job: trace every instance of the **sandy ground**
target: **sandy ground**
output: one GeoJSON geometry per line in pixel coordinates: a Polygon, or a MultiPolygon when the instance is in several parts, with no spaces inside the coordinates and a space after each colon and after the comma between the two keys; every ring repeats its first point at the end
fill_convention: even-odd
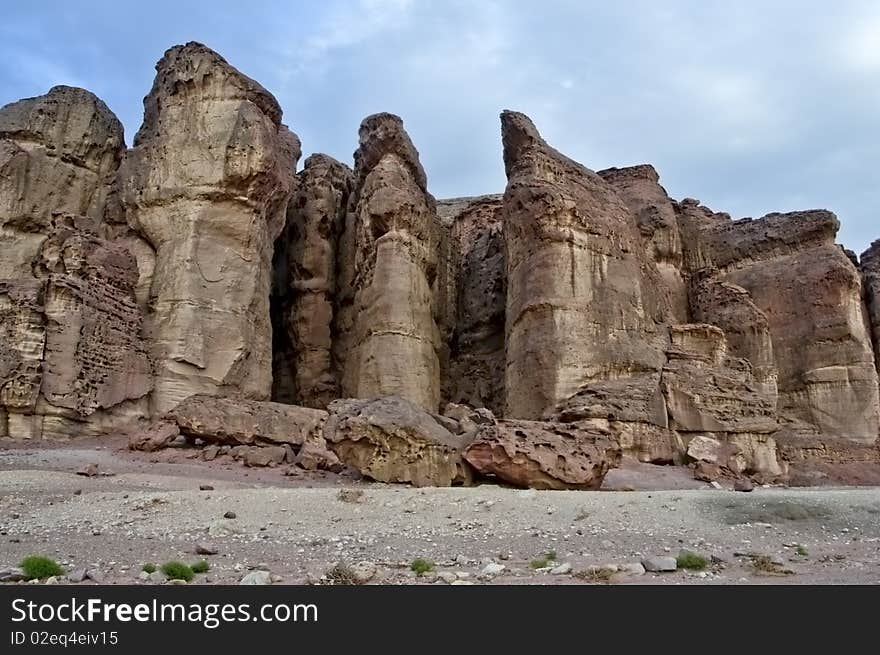
{"type": "Polygon", "coordinates": [[[196,561],[195,546],[206,541],[218,554],[205,556],[212,568],[192,583],[236,583],[252,569],[268,569],[280,583],[297,584],[318,580],[338,562],[370,561],[377,567],[373,583],[447,584],[454,579],[479,584],[779,584],[828,583],[880,584],[880,488],[763,488],[747,494],[713,489],[690,478],[686,469],[630,464],[609,476],[606,487],[637,491],[563,492],[520,491],[486,484],[475,488],[423,489],[367,483],[350,477],[307,473],[287,478],[280,469],[248,469],[229,461],[201,462],[194,451],[175,449],[152,455],[127,452],[120,443],[77,441],[75,445],[0,444],[0,568],[15,565],[28,553],[54,556],[69,571],[91,569],[107,584],[155,584],[138,578],[144,562],[196,561]],[[611,564],[622,568],[650,556],[675,556],[684,548],[711,559],[706,570],[668,573],[577,575],[590,567],[611,564]],[[570,565],[569,573],[533,569],[533,561],[552,551],[556,558],[547,567],[570,565]],[[409,571],[415,557],[434,561],[436,571],[420,577],[409,571]],[[75,472],[91,462],[105,475],[84,478],[75,472]],[[482,575],[490,562],[505,567],[493,575],[482,575]]]}

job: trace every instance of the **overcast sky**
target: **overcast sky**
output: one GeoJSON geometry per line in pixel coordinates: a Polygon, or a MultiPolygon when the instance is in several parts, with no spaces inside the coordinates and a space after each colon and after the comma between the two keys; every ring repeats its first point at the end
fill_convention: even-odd
{"type": "Polygon", "coordinates": [[[191,40],[202,41],[275,94],[284,110],[285,120],[302,139],[305,153],[321,151],[350,163],[362,117],[386,110],[401,115],[422,157],[435,197],[501,192],[505,185],[497,114],[507,107],[528,113],[550,143],[592,169],[652,162],[672,197],[693,197],[737,217],[817,207],[835,210],[844,225],[838,240],[860,253],[880,232],[880,3],[873,1],[682,1],[502,0],[248,0],[122,2],[118,0],[40,1],[3,3],[0,25],[0,103],[40,94],[59,83],[86,87],[104,99],[124,123],[128,143],[142,120],[142,99],[151,86],[155,63],[169,46],[191,40]]]}

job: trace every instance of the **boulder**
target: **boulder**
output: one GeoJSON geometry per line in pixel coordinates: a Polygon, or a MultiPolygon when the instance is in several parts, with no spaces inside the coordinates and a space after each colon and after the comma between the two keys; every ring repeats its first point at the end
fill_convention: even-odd
{"type": "Polygon", "coordinates": [[[326,442],[322,439],[308,439],[301,447],[294,461],[296,465],[303,469],[312,471],[321,470],[337,473],[341,472],[344,468],[344,466],[335,453],[327,447],[326,442]]]}
{"type": "Polygon", "coordinates": [[[497,424],[481,426],[473,442],[468,446],[464,456],[467,462],[482,475],[491,476],[518,487],[540,489],[599,489],[606,474],[610,469],[619,466],[621,461],[621,446],[610,432],[587,426],[572,424],[510,420],[500,420],[497,424]]]}
{"type": "MultiPolygon", "coordinates": [[[[135,431],[130,435],[128,443],[128,449],[133,450],[151,452],[164,448],[176,439],[180,434],[177,424],[169,421],[157,421],[144,430],[135,431]]],[[[204,458],[209,461],[208,457],[204,458]]]]}
{"type": "Polygon", "coordinates": [[[446,486],[470,482],[470,471],[460,455],[472,436],[453,434],[437,421],[435,417],[414,403],[399,397],[389,397],[372,400],[341,400],[332,402],[329,407],[330,415],[324,427],[324,438],[342,462],[356,469],[363,475],[382,482],[407,482],[417,486],[446,486]]]}
{"type": "Polygon", "coordinates": [[[327,411],[283,404],[199,395],[194,395],[185,400],[167,414],[167,419],[174,422],[184,436],[201,439],[209,443],[236,445],[287,444],[299,446],[311,439],[320,437],[322,426],[327,418],[327,411]]]}

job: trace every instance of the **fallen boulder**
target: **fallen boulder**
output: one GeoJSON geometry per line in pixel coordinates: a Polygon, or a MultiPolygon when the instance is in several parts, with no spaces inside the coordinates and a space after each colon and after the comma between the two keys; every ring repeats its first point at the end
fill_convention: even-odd
{"type": "Polygon", "coordinates": [[[416,486],[445,486],[468,483],[471,477],[467,464],[462,460],[461,453],[468,442],[467,435],[455,435],[438,422],[434,416],[415,404],[397,396],[370,400],[336,400],[328,406],[330,415],[324,427],[324,436],[330,447],[343,462],[359,471],[363,475],[382,482],[409,482],[416,486]]]}
{"type": "Polygon", "coordinates": [[[286,444],[301,445],[310,438],[319,437],[328,412],[321,410],[277,403],[198,395],[194,395],[185,400],[167,414],[167,418],[177,424],[181,434],[188,437],[199,438],[206,442],[235,445],[286,444]]]}
{"type": "Polygon", "coordinates": [[[177,424],[169,421],[158,421],[143,430],[132,432],[129,437],[129,442],[128,446],[130,450],[149,452],[153,452],[166,447],[177,438],[180,434],[177,424]]]}
{"type": "Polygon", "coordinates": [[[622,457],[621,446],[610,432],[590,426],[547,422],[503,420],[494,425],[481,425],[476,437],[464,453],[465,460],[481,474],[494,476],[514,486],[539,489],[599,489],[605,476],[610,469],[619,466],[622,457]]]}

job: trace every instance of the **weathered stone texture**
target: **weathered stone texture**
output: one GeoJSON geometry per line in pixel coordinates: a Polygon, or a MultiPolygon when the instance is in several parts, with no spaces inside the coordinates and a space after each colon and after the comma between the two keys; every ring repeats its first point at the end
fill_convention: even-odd
{"type": "Polygon", "coordinates": [[[496,424],[482,426],[465,453],[465,459],[481,474],[494,477],[515,486],[539,489],[599,489],[607,471],[621,464],[621,451],[619,443],[609,432],[585,426],[547,422],[505,420],[496,424]]]}
{"type": "Polygon", "coordinates": [[[225,62],[220,56],[198,43],[171,48],[157,65],[156,81],[145,101],[145,120],[120,169],[119,188],[128,223],[156,251],[150,298],[152,347],[157,366],[155,391],[152,400],[154,414],[165,412],[192,393],[239,393],[251,398],[268,399],[271,389],[271,332],[269,306],[273,244],[284,226],[286,206],[295,181],[295,165],[300,153],[298,139],[282,125],[279,105],[266,90],[225,62]]]}
{"type": "Polygon", "coordinates": [[[283,398],[288,402],[313,407],[324,407],[339,396],[337,375],[332,362],[332,334],[336,288],[337,243],[343,224],[352,181],[352,172],[348,167],[325,155],[313,155],[306,160],[304,169],[299,175],[298,189],[288,205],[286,228],[276,243],[275,270],[278,321],[274,327],[279,330],[276,340],[276,360],[280,350],[289,352],[286,365],[276,366],[274,398],[283,398]],[[288,379],[288,389],[282,388],[288,379]]]}
{"type": "Polygon", "coordinates": [[[324,438],[341,460],[372,479],[385,482],[409,482],[416,486],[447,486],[470,481],[471,473],[460,455],[474,435],[456,435],[441,423],[442,417],[430,413],[415,404],[400,397],[390,397],[374,400],[338,400],[330,404],[330,416],[324,428],[324,438]]]}
{"type": "Polygon", "coordinates": [[[444,398],[454,403],[465,403],[475,407],[486,407],[500,414],[504,409],[505,329],[505,262],[502,220],[502,196],[485,196],[476,198],[441,201],[439,205],[440,213],[447,227],[453,249],[455,325],[451,341],[449,370],[444,376],[444,398]]]}
{"type": "Polygon", "coordinates": [[[512,417],[537,419],[590,384],[658,372],[664,363],[665,330],[661,326],[670,313],[656,270],[650,266],[630,211],[610,185],[593,172],[555,151],[543,141],[533,123],[521,113],[502,113],[502,137],[508,185],[504,198],[504,236],[507,254],[506,361],[506,414],[512,417]]]}
{"type": "Polygon", "coordinates": [[[426,179],[416,151],[399,118],[390,114],[379,114],[366,118],[360,127],[360,146],[355,155],[355,181],[340,247],[341,265],[339,308],[337,330],[340,336],[335,345],[336,359],[342,372],[342,391],[344,396],[363,397],[398,395],[434,412],[440,403],[440,354],[444,346],[436,316],[437,308],[436,287],[442,234],[434,198],[427,192],[426,179]]]}

